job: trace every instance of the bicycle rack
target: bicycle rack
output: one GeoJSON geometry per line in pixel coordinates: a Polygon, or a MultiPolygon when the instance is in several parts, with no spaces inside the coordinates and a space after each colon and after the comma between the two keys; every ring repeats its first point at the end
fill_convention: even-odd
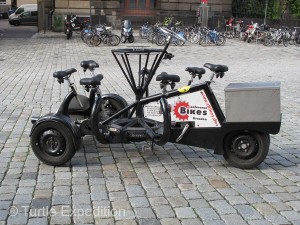
{"type": "MultiPolygon", "coordinates": [[[[164,54],[160,54],[166,51],[163,49],[148,49],[142,46],[135,46],[137,47],[126,49],[116,49],[111,51],[116,60],[122,72],[130,86],[136,97],[137,102],[138,101],[143,98],[144,95],[149,96],[148,88],[151,81],[154,76],[157,69],[162,59],[164,54]],[[138,56],[138,71],[133,71],[129,58],[133,56],[138,56]],[[138,77],[134,77],[135,73],[137,73],[138,77]],[[150,62],[152,59],[152,63],[150,62]]],[[[143,117],[143,108],[141,104],[137,104],[137,105],[131,113],[130,118],[133,114],[136,110],[136,116],[140,118],[143,117]]]]}

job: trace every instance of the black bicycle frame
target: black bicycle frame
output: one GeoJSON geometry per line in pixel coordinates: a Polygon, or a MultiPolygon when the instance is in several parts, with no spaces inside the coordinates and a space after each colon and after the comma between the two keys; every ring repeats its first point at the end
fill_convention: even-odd
{"type": "MultiPolygon", "coordinates": [[[[178,90],[174,90],[167,92],[165,96],[166,96],[167,99],[171,97],[182,95],[202,90],[204,90],[218,119],[221,124],[225,119],[225,117],[218,103],[214,94],[211,89],[210,85],[210,81],[207,81],[207,82],[191,86],[189,92],[185,93],[179,92],[178,90]]],[[[148,97],[145,97],[141,99],[136,101],[118,112],[109,118],[101,122],[102,125],[106,125],[110,122],[129,110],[133,108],[133,111],[140,103],[140,105],[144,105],[150,103],[150,102],[159,101],[163,95],[161,92],[160,94],[156,94],[148,97]]],[[[92,112],[92,114],[94,113],[98,113],[96,112],[92,112]]],[[[132,111],[130,115],[134,114],[132,113],[132,111]]]]}

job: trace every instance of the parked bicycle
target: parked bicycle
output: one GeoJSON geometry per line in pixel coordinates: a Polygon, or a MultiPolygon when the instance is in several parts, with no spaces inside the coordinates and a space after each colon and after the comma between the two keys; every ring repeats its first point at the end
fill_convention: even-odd
{"type": "Polygon", "coordinates": [[[199,43],[201,46],[205,47],[212,44],[219,45],[217,46],[225,45],[226,39],[225,35],[216,31],[214,28],[214,30],[206,29],[204,32],[206,33],[200,38],[199,43]]]}

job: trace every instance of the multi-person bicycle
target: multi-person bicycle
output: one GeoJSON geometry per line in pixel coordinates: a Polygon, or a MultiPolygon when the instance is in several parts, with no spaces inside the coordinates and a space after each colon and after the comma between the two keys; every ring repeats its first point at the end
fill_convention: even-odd
{"type": "Polygon", "coordinates": [[[170,59],[175,56],[167,51],[172,38],[183,39],[171,30],[166,30],[169,34],[166,45],[163,49],[151,49],[140,47],[121,49],[113,49],[112,53],[136,97],[135,101],[129,104],[120,96],[116,94],[101,95],[100,85],[104,75],[94,75],[95,68],[99,66],[96,62],[91,60],[81,62],[84,71],[88,70],[92,71],[92,77],[83,78],[79,81],[89,93],[89,97],[78,94],[70,78],[71,74],[77,71],[74,68],[52,74],[60,84],[67,81],[71,90],[65,98],[57,112],[48,114],[38,118],[32,117],[31,146],[36,156],[43,162],[50,165],[62,165],[71,159],[82,144],[82,135],[93,135],[101,144],[122,143],[128,143],[146,141],[160,146],[170,142],[205,148],[214,149],[215,154],[222,154],[229,164],[239,168],[251,168],[260,164],[267,156],[270,144],[270,135],[279,133],[281,123],[279,87],[279,83],[241,83],[230,84],[226,89],[226,119],[211,88],[214,78],[222,78],[228,70],[227,66],[207,63],[203,66],[210,70],[212,74],[208,80],[202,83],[194,84],[195,77],[201,79],[206,72],[204,68],[194,67],[185,68],[190,75],[190,79],[187,86],[175,89],[176,83],[180,81],[180,76],[163,72],[156,76],[162,92],[149,96],[149,85],[153,79],[162,60],[170,59]],[[133,57],[137,57],[137,69],[132,68],[129,60],[133,57]]]}

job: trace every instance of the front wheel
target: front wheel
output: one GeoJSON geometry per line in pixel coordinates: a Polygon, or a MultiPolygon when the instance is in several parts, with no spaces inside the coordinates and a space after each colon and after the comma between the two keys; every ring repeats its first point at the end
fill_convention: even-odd
{"type": "Polygon", "coordinates": [[[124,43],[126,42],[126,37],[122,35],[121,38],[121,42],[124,43]]]}
{"type": "Polygon", "coordinates": [[[231,165],[238,168],[245,169],[249,169],[258,166],[262,162],[263,162],[266,157],[267,156],[270,144],[270,139],[269,134],[262,133],[256,132],[233,132],[228,135],[225,139],[224,144],[224,157],[227,162],[231,165]]]}
{"type": "Polygon", "coordinates": [[[74,155],[76,151],[72,137],[70,132],[67,127],[60,123],[49,121],[50,122],[45,122],[37,126],[33,131],[31,135],[31,143],[32,149],[37,158],[46,164],[53,166],[58,166],[63,164],[69,161],[74,155]]]}

